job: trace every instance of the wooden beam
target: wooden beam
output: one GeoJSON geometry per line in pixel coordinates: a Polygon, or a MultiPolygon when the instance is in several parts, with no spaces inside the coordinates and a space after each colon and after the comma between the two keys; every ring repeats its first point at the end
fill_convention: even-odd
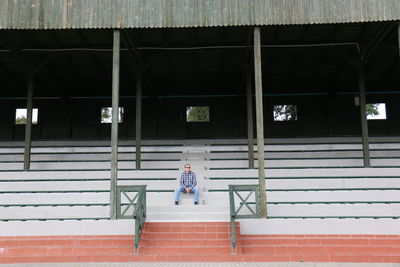
{"type": "Polygon", "coordinates": [[[246,81],[247,97],[247,119],[248,151],[248,164],[249,168],[254,168],[254,143],[253,122],[253,105],[251,76],[249,71],[246,81]]]}
{"type": "Polygon", "coordinates": [[[358,71],[358,80],[360,104],[360,115],[361,123],[362,139],[363,153],[363,157],[364,167],[370,167],[370,155],[369,151],[368,130],[367,118],[366,109],[366,104],[365,83],[364,70],[364,66],[363,62],[360,62],[360,65],[358,71]]]}
{"type": "Polygon", "coordinates": [[[30,169],[31,154],[31,141],[32,123],[33,101],[34,80],[34,76],[33,73],[29,73],[28,76],[27,97],[27,114],[25,128],[25,138],[24,159],[24,171],[26,171],[30,169]]]}
{"type": "MultiPolygon", "coordinates": [[[[362,52],[358,50],[357,49],[357,54],[360,54],[361,59],[364,63],[364,68],[366,68],[369,60],[370,60],[375,53],[376,50],[379,46],[383,40],[389,34],[393,28],[394,24],[391,22],[387,22],[381,27],[379,31],[372,40],[368,42],[369,43],[365,45],[362,47],[366,47],[362,52]]],[[[342,83],[348,79],[350,75],[354,74],[355,70],[358,68],[358,64],[355,66],[351,64],[349,64],[349,66],[341,76],[333,86],[333,90],[335,91],[339,88],[342,83]]],[[[362,28],[362,32],[363,30],[367,26],[363,26],[362,28]]]]}
{"type": "Polygon", "coordinates": [[[135,137],[136,141],[136,169],[139,170],[141,169],[141,128],[142,124],[141,123],[142,103],[142,76],[140,72],[139,72],[137,76],[136,87],[136,133],[135,137]]]}
{"type": "Polygon", "coordinates": [[[151,81],[148,77],[144,75],[146,71],[152,64],[151,62],[149,63],[145,63],[142,58],[136,46],[136,42],[137,36],[132,31],[128,32],[127,30],[123,30],[122,33],[122,39],[131,58],[134,63],[135,71],[136,69],[139,73],[140,71],[141,79],[141,84],[143,84],[143,80],[147,84],[147,88],[149,88],[151,92],[152,95],[154,95],[153,88],[151,81]]]}
{"type": "Polygon", "coordinates": [[[116,219],[116,193],[118,170],[118,125],[119,103],[119,81],[120,47],[120,30],[114,30],[113,35],[113,48],[112,83],[112,117],[111,140],[111,147],[112,151],[111,156],[111,172],[110,195],[110,219],[116,219]]]}
{"type": "Polygon", "coordinates": [[[259,192],[260,214],[261,218],[266,218],[267,214],[266,205],[265,180],[264,157],[264,138],[263,115],[262,74],[261,67],[261,41],[260,28],[255,26],[254,31],[254,61],[255,83],[256,107],[257,136],[258,158],[258,170],[259,186],[260,194],[259,192]]]}
{"type": "Polygon", "coordinates": [[[17,59],[21,61],[28,70],[29,71],[34,68],[34,62],[22,52],[20,48],[16,46],[11,42],[8,40],[4,34],[0,33],[0,43],[4,45],[14,56],[17,59]]]}

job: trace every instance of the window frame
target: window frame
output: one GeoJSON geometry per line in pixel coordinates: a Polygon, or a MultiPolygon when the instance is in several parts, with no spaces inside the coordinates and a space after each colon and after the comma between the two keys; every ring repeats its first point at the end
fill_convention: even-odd
{"type": "Polygon", "coordinates": [[[211,114],[210,109],[211,111],[210,105],[205,105],[199,104],[201,105],[186,105],[185,108],[184,115],[185,119],[185,123],[210,123],[211,121],[211,114]],[[188,108],[192,108],[195,107],[205,107],[207,108],[208,116],[208,120],[206,121],[188,121],[188,108]]]}
{"type": "MultiPolygon", "coordinates": [[[[16,108],[15,111],[14,121],[14,125],[26,125],[27,113],[28,109],[26,108],[16,108]],[[17,119],[21,117],[17,117],[18,110],[24,110],[25,112],[25,123],[17,123],[17,119]]],[[[39,123],[39,108],[35,107],[33,108],[32,109],[32,125],[38,125],[39,123]],[[35,119],[35,113],[36,115],[36,122],[35,119]]]]}
{"type": "MultiPolygon", "coordinates": [[[[101,107],[100,110],[100,124],[104,125],[111,124],[112,124],[112,107],[101,107]],[[109,120],[111,121],[103,121],[103,109],[110,109],[110,116],[109,120]]],[[[118,118],[118,124],[123,123],[124,123],[124,119],[125,109],[123,106],[119,106],[118,111],[119,109],[118,118]]]]}
{"type": "Polygon", "coordinates": [[[298,111],[298,105],[294,104],[273,104],[272,107],[272,118],[273,122],[279,122],[277,123],[288,122],[295,122],[299,120],[298,111]],[[276,106],[294,106],[296,110],[296,115],[295,119],[285,120],[276,120],[275,117],[275,112],[274,107],[276,106]]]}
{"type": "Polygon", "coordinates": [[[372,104],[376,104],[381,105],[379,104],[384,104],[384,106],[385,118],[374,118],[374,116],[373,116],[369,118],[367,117],[370,116],[366,114],[366,117],[367,121],[383,121],[388,120],[387,107],[387,103],[385,102],[375,102],[373,103],[369,102],[365,104],[367,105],[372,104]]]}

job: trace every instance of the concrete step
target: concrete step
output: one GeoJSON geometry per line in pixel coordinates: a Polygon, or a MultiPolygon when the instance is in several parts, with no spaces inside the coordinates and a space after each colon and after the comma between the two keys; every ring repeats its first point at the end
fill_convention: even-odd
{"type": "MultiPolygon", "coordinates": [[[[366,179],[360,178],[358,179],[299,179],[281,180],[277,179],[271,180],[266,179],[266,189],[308,189],[331,188],[399,188],[400,182],[400,178],[388,178],[366,179]]],[[[63,190],[109,190],[110,186],[110,181],[106,180],[98,181],[36,181],[31,180],[20,182],[11,182],[3,183],[1,187],[1,191],[30,191],[63,190]]],[[[179,184],[178,180],[152,180],[122,180],[118,181],[118,185],[147,185],[147,190],[175,190],[179,184]]],[[[259,184],[257,179],[249,180],[247,179],[230,181],[228,180],[204,180],[200,178],[198,182],[201,193],[213,189],[223,189],[227,190],[229,184],[234,184],[238,185],[245,184],[259,184]]]]}
{"type": "Polygon", "coordinates": [[[166,206],[156,207],[148,207],[147,221],[151,222],[154,221],[160,222],[163,221],[185,221],[189,222],[198,221],[229,221],[229,211],[228,207],[224,206],[194,205],[192,201],[189,202],[192,204],[188,204],[180,205],[176,206],[172,204],[170,207],[166,206]]]}
{"type": "MultiPolygon", "coordinates": [[[[16,194],[10,193],[6,193],[0,194],[0,201],[1,205],[36,204],[82,204],[105,203],[109,203],[110,197],[110,192],[91,192],[79,193],[73,192],[75,193],[20,193],[16,194]]],[[[228,206],[229,204],[228,194],[225,192],[215,192],[211,193],[207,192],[200,192],[200,205],[217,206],[228,206]]],[[[172,206],[174,202],[174,193],[170,192],[147,192],[147,207],[156,206],[172,206]]],[[[189,205],[193,205],[193,195],[189,195],[181,194],[181,206],[189,205]]]]}
{"type": "Polygon", "coordinates": [[[40,206],[38,207],[0,207],[0,219],[5,220],[13,220],[36,219],[77,219],[100,218],[109,218],[110,210],[109,206],[74,206],[72,207],[68,206],[46,207],[40,206]]]}
{"type": "MultiPolygon", "coordinates": [[[[238,159],[247,160],[248,156],[247,151],[243,152],[237,152],[233,153],[225,152],[216,153],[191,151],[186,153],[180,152],[147,153],[145,152],[141,154],[141,159],[144,161],[161,161],[180,160],[184,161],[201,160],[215,160],[238,159]]],[[[298,152],[294,151],[284,152],[274,152],[266,151],[265,156],[266,159],[281,159],[302,158],[306,159],[347,158],[362,158],[362,151],[356,151],[351,150],[347,151],[302,151],[298,152]]],[[[81,152],[63,153],[47,152],[49,153],[31,154],[31,162],[42,161],[58,161],[62,162],[69,161],[111,161],[111,152],[99,152],[93,153],[81,152]]],[[[400,149],[396,150],[374,150],[370,151],[371,158],[390,157],[400,157],[400,149]]],[[[0,153],[0,162],[19,162],[23,161],[23,153],[0,153]]],[[[127,160],[134,161],[136,157],[135,152],[127,152],[118,154],[118,160],[127,160]]],[[[257,154],[254,155],[257,159],[257,154]]]]}
{"type": "MultiPolygon", "coordinates": [[[[361,158],[357,159],[350,158],[339,159],[335,158],[329,159],[322,159],[318,158],[314,159],[279,159],[271,160],[267,158],[265,162],[266,169],[273,168],[330,168],[335,167],[339,168],[344,167],[363,167],[363,161],[361,158]]],[[[110,161],[88,162],[67,162],[43,162],[31,162],[31,170],[109,170],[111,166],[110,161]]],[[[193,170],[199,170],[231,168],[248,168],[248,161],[244,159],[242,160],[228,160],[208,161],[204,160],[200,161],[197,158],[190,160],[193,170]]],[[[173,169],[180,170],[184,164],[185,161],[178,159],[179,160],[163,161],[143,161],[141,165],[143,169],[173,169]]],[[[400,166],[400,158],[380,158],[376,159],[371,159],[371,166],[385,166],[389,167],[394,166],[400,166]]],[[[0,166],[0,170],[23,170],[23,162],[3,162],[0,166]]],[[[125,169],[134,170],[136,166],[134,161],[123,161],[118,163],[118,168],[125,169]]],[[[254,164],[258,164],[256,160],[254,164]]]]}
{"type": "MultiPolygon", "coordinates": [[[[282,180],[276,179],[272,180],[266,179],[266,189],[295,189],[302,188],[306,189],[319,188],[389,188],[391,187],[396,188],[400,188],[400,178],[389,178],[365,179],[361,178],[357,179],[303,179],[294,179],[282,180]]],[[[254,179],[252,180],[236,180],[232,181],[220,180],[206,180],[203,182],[205,187],[208,189],[226,189],[228,186],[228,184],[258,184],[258,179],[254,179]]]]}
{"type": "MultiPolygon", "coordinates": [[[[325,202],[340,201],[345,202],[376,201],[381,202],[400,201],[400,195],[398,190],[372,191],[363,190],[356,193],[352,191],[320,191],[288,192],[267,192],[267,202],[325,202]]],[[[88,192],[86,193],[36,193],[0,194],[0,203],[3,205],[19,205],[52,204],[86,204],[109,203],[110,192],[88,192]]],[[[229,207],[229,199],[228,192],[200,192],[200,205],[229,207]]],[[[154,206],[169,206],[173,205],[174,197],[174,193],[168,192],[147,192],[147,204],[149,207],[154,206]]],[[[193,203],[193,195],[188,195],[187,200],[185,195],[181,193],[181,205],[187,205],[191,206],[193,203]]],[[[383,204],[375,204],[380,206],[383,204]]]]}
{"type": "MultiPolygon", "coordinates": [[[[295,177],[301,179],[305,177],[354,177],[373,176],[378,177],[395,176],[399,176],[399,168],[388,167],[378,168],[339,168],[320,168],[310,169],[306,168],[300,169],[268,169],[266,172],[266,178],[271,177],[295,177]]],[[[75,170],[45,171],[24,171],[12,170],[10,171],[4,171],[0,172],[0,179],[4,180],[17,179],[48,179],[89,178],[110,178],[110,170],[104,170],[100,171],[96,170],[83,171],[75,170]]],[[[239,169],[207,170],[199,169],[195,166],[197,162],[192,162],[192,169],[198,177],[214,178],[219,177],[227,178],[228,177],[236,178],[241,177],[258,177],[258,173],[256,169],[239,169]]],[[[177,170],[122,170],[118,171],[118,178],[148,178],[173,177],[178,178],[182,170],[183,165],[177,170]]]]}
{"type": "Polygon", "coordinates": [[[8,238],[12,239],[21,236],[26,239],[30,237],[35,238],[41,237],[44,239],[51,239],[48,237],[55,236],[60,239],[63,236],[69,239],[73,236],[87,236],[85,237],[100,235],[116,236],[120,235],[134,235],[135,229],[135,221],[126,219],[127,220],[66,220],[62,221],[58,220],[36,221],[0,221],[0,241],[8,238]]]}
{"type": "Polygon", "coordinates": [[[383,216],[381,217],[389,216],[393,216],[400,217],[400,204],[377,204],[373,205],[369,204],[328,204],[330,205],[322,204],[305,204],[293,205],[287,204],[289,205],[267,205],[268,215],[272,217],[277,216],[289,216],[318,216],[322,217],[337,216],[353,216],[351,217],[358,216],[362,217],[365,216],[383,216]]]}
{"type": "MultiPolygon", "coordinates": [[[[111,161],[111,153],[102,153],[98,152],[94,154],[92,153],[54,153],[32,154],[31,157],[31,162],[40,161],[94,161],[98,160],[105,161],[111,161]]],[[[182,160],[186,159],[186,155],[181,153],[172,152],[170,153],[141,153],[141,159],[145,161],[159,161],[177,159],[182,160]]],[[[0,161],[24,161],[24,154],[0,154],[0,161]]],[[[135,153],[118,153],[118,160],[129,160],[134,161],[136,157],[135,158],[135,153]]]]}
{"type": "Polygon", "coordinates": [[[318,201],[382,201],[400,201],[400,195],[398,190],[392,190],[378,191],[374,190],[374,191],[363,190],[355,192],[353,191],[304,191],[292,192],[267,192],[267,200],[272,202],[277,201],[284,201],[288,202],[293,201],[311,201],[309,202],[318,201]]]}
{"type": "MultiPolygon", "coordinates": [[[[103,178],[110,179],[110,170],[106,170],[100,171],[96,170],[84,171],[73,170],[57,171],[58,172],[49,171],[43,170],[45,171],[28,171],[24,172],[20,171],[12,171],[0,172],[0,180],[23,179],[33,179],[31,180],[40,179],[92,179],[103,178]]],[[[131,171],[118,171],[118,178],[173,178],[171,177],[177,178],[181,172],[175,170],[169,171],[171,170],[147,170],[143,171],[143,170],[136,171],[135,169],[131,171]]]]}
{"type": "MultiPolygon", "coordinates": [[[[320,159],[316,159],[280,159],[272,160],[266,159],[265,164],[266,168],[296,168],[311,167],[315,168],[348,167],[363,167],[363,160],[361,159],[320,159]]],[[[110,161],[88,162],[79,162],[31,162],[31,170],[99,170],[108,170],[112,167],[110,161]]],[[[200,161],[191,164],[194,169],[202,170],[220,168],[248,168],[248,160],[222,160],[220,161],[200,161]]],[[[184,164],[184,161],[178,160],[174,160],[172,161],[143,161],[141,165],[143,169],[173,169],[180,170],[184,164]]],[[[371,166],[400,166],[400,158],[382,158],[380,159],[371,159],[371,166]]],[[[23,162],[3,162],[0,166],[0,170],[23,170],[23,162]]],[[[123,169],[128,169],[132,170],[136,168],[135,161],[123,161],[118,163],[118,168],[123,169]]],[[[258,164],[256,160],[254,164],[258,164]]]]}

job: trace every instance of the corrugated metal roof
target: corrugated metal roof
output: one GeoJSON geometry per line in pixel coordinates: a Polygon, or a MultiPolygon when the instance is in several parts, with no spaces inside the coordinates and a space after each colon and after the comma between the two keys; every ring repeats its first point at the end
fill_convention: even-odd
{"type": "Polygon", "coordinates": [[[0,0],[0,29],[38,29],[111,28],[196,27],[219,26],[261,25],[277,25],[300,24],[359,22],[400,20],[400,0],[0,0]]]}

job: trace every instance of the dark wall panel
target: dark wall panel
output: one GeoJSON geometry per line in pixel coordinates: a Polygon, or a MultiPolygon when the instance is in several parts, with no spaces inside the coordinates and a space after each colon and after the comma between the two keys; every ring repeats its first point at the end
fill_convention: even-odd
{"type": "Polygon", "coordinates": [[[70,137],[70,132],[69,128],[62,124],[48,124],[41,126],[41,134],[40,138],[43,139],[69,139],[70,137]]]}
{"type": "Polygon", "coordinates": [[[12,128],[7,125],[1,125],[0,128],[0,139],[3,139],[8,140],[13,139],[13,128],[12,128]]]}
{"type": "Polygon", "coordinates": [[[99,139],[99,131],[97,126],[85,125],[73,125],[72,128],[72,139],[99,139]]]}
{"type": "Polygon", "coordinates": [[[390,135],[399,135],[400,133],[400,97],[396,96],[392,96],[390,101],[387,102],[387,110],[388,122],[389,126],[388,133],[390,135]]]}
{"type": "MultiPolygon", "coordinates": [[[[142,113],[142,139],[218,138],[245,138],[247,134],[245,96],[230,97],[176,98],[144,98],[142,113]],[[186,123],[186,106],[207,105],[210,109],[210,123],[186,123]]],[[[320,96],[268,96],[264,97],[264,128],[266,137],[299,137],[322,136],[360,136],[361,132],[360,128],[359,107],[354,104],[354,95],[337,95],[333,98],[322,95],[320,96]],[[296,104],[298,111],[298,120],[286,122],[273,122],[272,107],[277,104],[296,104]]],[[[111,134],[111,124],[100,124],[101,108],[111,106],[111,99],[82,99],[64,100],[42,99],[34,102],[39,111],[39,125],[33,125],[32,139],[109,139],[111,134]]],[[[400,101],[397,97],[375,95],[371,97],[367,95],[367,103],[379,103],[383,102],[387,104],[387,120],[373,120],[368,121],[370,135],[400,135],[400,112],[398,108],[400,101]]],[[[24,139],[25,125],[15,125],[15,109],[25,107],[25,100],[8,100],[0,102],[0,138],[7,140],[19,140],[24,139]]],[[[135,99],[121,99],[120,103],[125,110],[123,123],[119,123],[119,137],[125,139],[135,139],[135,99]]],[[[254,113],[254,135],[256,133],[255,117],[254,113]]]]}

